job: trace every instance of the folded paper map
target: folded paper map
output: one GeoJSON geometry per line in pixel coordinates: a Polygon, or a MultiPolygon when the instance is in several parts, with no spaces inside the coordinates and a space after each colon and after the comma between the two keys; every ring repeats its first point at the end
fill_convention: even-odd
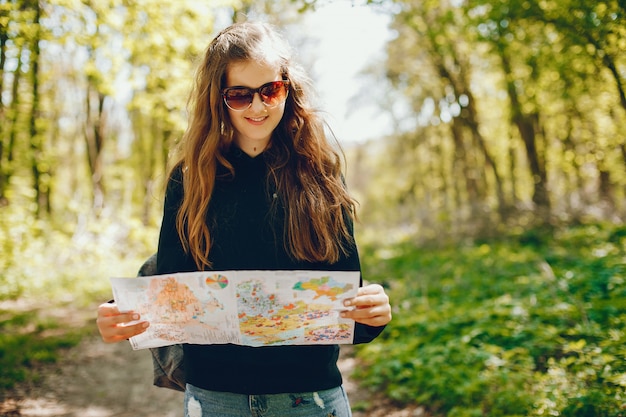
{"type": "Polygon", "coordinates": [[[330,271],[207,271],[128,278],[111,278],[114,298],[120,311],[135,311],[141,315],[141,319],[151,323],[147,331],[130,339],[133,349],[143,349],[182,343],[199,344],[224,344],[228,343],[251,346],[330,344],[345,344],[353,342],[354,321],[340,318],[340,312],[346,310],[342,300],[356,296],[359,284],[359,272],[330,271]]]}

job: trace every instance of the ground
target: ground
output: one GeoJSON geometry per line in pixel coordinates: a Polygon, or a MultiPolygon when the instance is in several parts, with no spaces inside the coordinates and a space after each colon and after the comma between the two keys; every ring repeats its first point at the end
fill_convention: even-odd
{"type": "MultiPolygon", "coordinates": [[[[105,344],[95,334],[95,322],[94,329],[93,337],[86,337],[79,345],[64,352],[62,359],[55,364],[43,366],[41,370],[42,378],[36,383],[18,385],[9,392],[0,393],[0,416],[15,417],[182,417],[183,393],[151,385],[152,362],[148,350],[133,351],[129,343],[105,344]]],[[[355,409],[353,417],[408,417],[427,416],[421,407],[398,408],[386,401],[378,399],[376,395],[357,385],[351,378],[351,372],[359,363],[351,354],[351,347],[343,349],[339,364],[345,379],[344,386],[355,409]],[[368,410],[362,410],[373,404],[368,410]]]]}

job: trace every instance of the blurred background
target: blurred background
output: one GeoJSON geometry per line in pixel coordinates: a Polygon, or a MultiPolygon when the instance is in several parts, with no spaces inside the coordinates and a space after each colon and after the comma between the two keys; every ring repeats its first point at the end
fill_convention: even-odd
{"type": "MultiPolygon", "coordinates": [[[[134,276],[143,261],[156,251],[168,155],[186,128],[185,105],[196,61],[215,34],[234,21],[261,20],[278,25],[317,84],[318,103],[345,154],[347,181],[359,204],[357,234],[366,280],[383,283],[392,297],[394,320],[378,341],[354,350],[361,390],[376,392],[395,406],[417,406],[422,416],[626,416],[626,6],[622,0],[208,0],[0,0],[0,396],[6,415],[20,415],[18,403],[41,379],[42,369],[54,369],[64,352],[94,338],[95,306],[110,298],[109,276],[134,276]]],[[[366,413],[376,404],[364,397],[352,406],[366,413]]]]}

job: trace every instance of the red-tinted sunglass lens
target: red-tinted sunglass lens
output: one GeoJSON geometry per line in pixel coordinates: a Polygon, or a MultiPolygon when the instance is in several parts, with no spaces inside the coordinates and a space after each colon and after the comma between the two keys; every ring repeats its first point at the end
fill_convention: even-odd
{"type": "Polygon", "coordinates": [[[224,96],[226,102],[229,107],[236,110],[245,109],[249,106],[253,99],[254,92],[247,88],[235,88],[227,91],[224,96]]]}
{"type": "Polygon", "coordinates": [[[286,98],[287,90],[286,86],[283,82],[279,81],[266,84],[259,89],[259,92],[264,103],[268,106],[275,106],[283,102],[286,98]]]}

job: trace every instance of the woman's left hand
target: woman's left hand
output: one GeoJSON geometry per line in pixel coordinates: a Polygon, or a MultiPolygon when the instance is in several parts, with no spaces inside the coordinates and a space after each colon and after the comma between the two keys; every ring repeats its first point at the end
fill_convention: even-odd
{"type": "Polygon", "coordinates": [[[360,287],[355,297],[344,301],[344,306],[353,308],[352,310],[346,311],[340,315],[344,318],[350,318],[359,323],[375,327],[379,327],[385,325],[391,321],[392,315],[388,296],[382,286],[378,284],[373,284],[362,287],[360,287]]]}

